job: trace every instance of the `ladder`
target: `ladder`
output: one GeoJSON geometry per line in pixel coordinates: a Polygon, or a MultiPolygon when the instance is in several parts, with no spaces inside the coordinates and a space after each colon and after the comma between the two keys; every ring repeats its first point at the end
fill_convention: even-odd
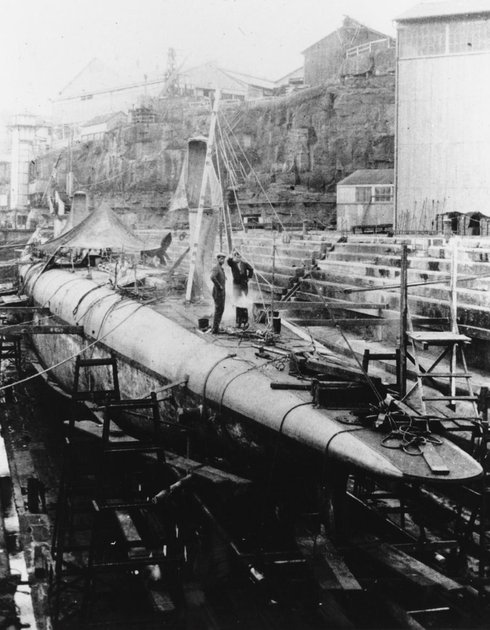
{"type": "Polygon", "coordinates": [[[60,599],[64,591],[74,587],[82,577],[81,570],[76,574],[67,570],[66,557],[73,553],[83,554],[88,548],[86,533],[82,531],[77,522],[80,513],[86,510],[95,489],[95,472],[97,464],[97,458],[100,454],[93,439],[86,438],[75,430],[77,422],[81,421],[80,410],[76,408],[76,404],[82,402],[98,402],[119,401],[120,397],[117,360],[113,357],[94,359],[82,359],[79,355],[76,360],[71,398],[73,405],[66,427],[60,479],[53,530],[51,551],[54,563],[50,586],[51,614],[55,624],[60,618],[60,599]],[[98,391],[95,387],[95,379],[90,377],[86,379],[90,384],[88,388],[82,389],[82,369],[90,372],[95,368],[99,370],[106,368],[112,373],[109,379],[113,386],[98,391]]]}
{"type": "Polygon", "coordinates": [[[412,354],[407,353],[407,357],[411,360],[415,368],[416,383],[406,393],[403,400],[408,399],[415,391],[418,395],[422,417],[428,427],[431,420],[440,420],[440,416],[428,413],[427,402],[434,402],[447,401],[449,408],[456,412],[457,404],[464,402],[469,403],[471,411],[460,418],[454,417],[453,420],[464,420],[467,425],[464,430],[468,430],[468,425],[481,423],[478,407],[478,397],[474,392],[470,374],[468,370],[464,347],[471,342],[470,337],[460,333],[457,320],[457,247],[455,243],[452,248],[451,265],[449,324],[449,330],[442,331],[424,330],[415,331],[407,304],[407,319],[406,344],[410,343],[412,354]],[[427,381],[432,379],[440,379],[447,384],[447,391],[443,394],[434,395],[426,391],[427,381]],[[421,362],[421,352],[431,349],[435,349],[435,354],[431,357],[429,366],[424,368],[421,362]],[[463,388],[464,393],[458,392],[458,383],[467,385],[463,388]]]}
{"type": "Polygon", "coordinates": [[[123,578],[131,579],[146,567],[152,567],[164,574],[160,581],[158,614],[162,616],[162,622],[171,621],[176,612],[176,602],[179,598],[179,571],[180,555],[179,527],[174,523],[175,516],[167,504],[160,502],[160,498],[165,496],[173,479],[166,461],[161,432],[163,423],[160,417],[157,394],[153,391],[148,398],[115,401],[105,405],[102,432],[101,453],[96,474],[96,491],[92,500],[92,529],[81,611],[83,619],[90,620],[96,601],[96,582],[104,576],[111,575],[116,589],[123,578]],[[151,427],[146,440],[137,440],[120,432],[117,422],[120,416],[134,416],[151,427]]]}
{"type": "Polygon", "coordinates": [[[21,335],[3,334],[0,337],[0,361],[6,360],[13,364],[18,374],[20,374],[22,370],[21,357],[22,357],[21,346],[21,335]]]}
{"type": "MultiPolygon", "coordinates": [[[[482,464],[484,472],[482,477],[470,486],[463,488],[470,499],[469,515],[463,519],[464,543],[467,549],[473,548],[478,566],[477,590],[482,595],[487,594],[486,588],[490,583],[490,462],[488,447],[490,442],[488,410],[490,403],[488,388],[484,388],[476,395],[466,361],[465,348],[471,341],[469,337],[460,333],[457,321],[457,247],[453,245],[451,260],[450,305],[449,331],[414,331],[412,319],[408,316],[407,321],[406,341],[411,344],[412,356],[407,352],[407,356],[415,366],[416,382],[406,394],[404,400],[416,391],[418,395],[422,413],[420,419],[424,421],[428,430],[431,421],[441,422],[440,415],[428,413],[427,403],[445,400],[452,411],[456,412],[460,403],[466,403],[470,406],[460,414],[449,417],[446,428],[451,432],[471,432],[472,455],[482,464]],[[426,384],[429,379],[441,379],[447,382],[447,392],[443,395],[426,393],[426,384]],[[434,347],[436,353],[432,356],[430,365],[425,368],[421,365],[420,352],[434,347]],[[463,385],[458,392],[458,384],[463,385]]],[[[463,517],[462,505],[459,516],[463,517]]]]}
{"type": "Polygon", "coordinates": [[[83,359],[78,355],[75,365],[74,380],[72,399],[76,402],[83,402],[88,401],[100,404],[111,401],[116,401],[120,400],[120,394],[117,361],[113,354],[108,358],[101,358],[83,359]],[[89,375],[89,388],[81,390],[81,372],[82,368],[102,368],[107,366],[111,371],[111,376],[112,386],[105,389],[94,389],[89,375]]]}

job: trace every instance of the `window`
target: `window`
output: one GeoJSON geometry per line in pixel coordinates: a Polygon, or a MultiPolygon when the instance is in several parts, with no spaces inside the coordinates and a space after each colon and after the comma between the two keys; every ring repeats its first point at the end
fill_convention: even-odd
{"type": "Polygon", "coordinates": [[[370,203],[371,199],[371,186],[357,186],[355,190],[356,198],[356,203],[370,203]]]}
{"type": "Polygon", "coordinates": [[[378,202],[391,202],[393,199],[393,186],[376,186],[374,189],[373,201],[378,202]]]}
{"type": "Polygon", "coordinates": [[[89,100],[93,98],[93,96],[92,94],[88,94],[86,95],[82,95],[81,98],[82,101],[87,100],[89,100]]]}

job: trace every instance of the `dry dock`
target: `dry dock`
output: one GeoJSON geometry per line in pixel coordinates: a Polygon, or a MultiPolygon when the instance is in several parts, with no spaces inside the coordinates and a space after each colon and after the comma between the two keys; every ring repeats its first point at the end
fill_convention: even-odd
{"type": "MultiPolygon", "coordinates": [[[[5,537],[2,543],[6,592],[6,614],[18,614],[21,623],[42,628],[139,627],[287,629],[310,630],[326,627],[377,628],[484,628],[488,626],[489,522],[485,500],[488,490],[486,478],[441,489],[420,487],[409,483],[387,483],[360,472],[346,471],[346,493],[341,500],[321,482],[312,483],[309,469],[278,465],[273,453],[259,480],[220,470],[220,459],[210,453],[204,460],[192,460],[189,454],[178,457],[158,447],[132,444],[122,432],[108,425],[111,444],[104,442],[103,420],[46,389],[44,380],[37,378],[3,390],[2,428],[8,463],[2,470],[2,495],[5,537]],[[119,463],[108,463],[107,447],[126,452],[119,463]],[[113,498],[111,503],[99,495],[102,468],[104,488],[113,498]],[[12,570],[6,559],[16,557],[26,568],[12,570]],[[14,607],[14,593],[26,596],[20,609],[14,607]],[[337,504],[335,520],[328,507],[337,504]],[[65,422],[77,418],[71,430],[65,422]]],[[[298,292],[290,307],[298,324],[304,322],[312,336],[337,349],[347,341],[371,375],[388,361],[383,352],[397,333],[397,327],[379,323],[399,313],[399,290],[388,285],[398,278],[397,241],[390,241],[394,271],[381,279],[368,271],[366,283],[356,280],[349,288],[371,287],[377,291],[367,299],[360,293],[342,293],[344,315],[335,317],[334,324],[356,315],[359,323],[334,334],[317,306],[305,312],[303,302],[323,296],[340,282],[325,279],[325,274],[335,272],[334,257],[349,256],[343,243],[304,238],[279,244],[258,235],[250,239],[249,246],[282,250],[284,271],[301,269],[288,275],[281,290],[298,292]],[[305,270],[304,262],[318,261],[318,268],[305,270]]],[[[11,335],[3,335],[3,386],[23,378],[30,357],[24,342],[6,348],[11,335]]],[[[462,424],[460,442],[472,437],[471,423],[462,424]]],[[[383,245],[357,240],[357,246],[369,250],[383,245]]],[[[451,307],[441,297],[441,316],[451,307]]],[[[282,282],[279,262],[273,279],[282,282]]],[[[417,269],[418,255],[413,255],[410,269],[417,269]]],[[[23,325],[15,324],[20,343],[23,325]]],[[[486,377],[482,372],[479,388],[485,387],[486,377]]],[[[447,278],[447,268],[436,272],[447,278]]]]}

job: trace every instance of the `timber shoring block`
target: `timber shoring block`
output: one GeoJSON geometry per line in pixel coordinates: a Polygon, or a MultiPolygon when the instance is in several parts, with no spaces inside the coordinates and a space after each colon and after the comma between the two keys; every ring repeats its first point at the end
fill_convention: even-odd
{"type": "Polygon", "coordinates": [[[334,546],[329,539],[324,536],[313,537],[311,536],[296,537],[296,541],[303,555],[307,560],[311,566],[316,579],[321,589],[332,590],[362,591],[362,587],[352,573],[341,555],[334,546]]]}
{"type": "Polygon", "coordinates": [[[358,545],[358,548],[372,559],[386,567],[390,571],[398,575],[400,579],[405,580],[426,591],[442,591],[447,594],[456,595],[464,592],[464,587],[455,581],[423,563],[399,549],[389,544],[377,541],[373,541],[368,543],[358,545]]]}

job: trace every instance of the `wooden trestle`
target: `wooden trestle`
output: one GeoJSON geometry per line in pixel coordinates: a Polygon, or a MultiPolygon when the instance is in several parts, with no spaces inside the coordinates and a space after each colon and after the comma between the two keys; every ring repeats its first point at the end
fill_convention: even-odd
{"type": "MultiPolygon", "coordinates": [[[[162,490],[162,483],[170,482],[160,433],[162,425],[157,397],[153,391],[148,398],[133,400],[121,400],[120,396],[117,363],[115,358],[85,360],[78,357],[76,364],[72,402],[91,401],[103,407],[102,440],[95,442],[77,431],[77,425],[83,418],[73,413],[66,425],[64,464],[60,483],[52,546],[55,568],[51,585],[52,616],[56,624],[61,618],[63,592],[79,581],[82,592],[81,605],[78,611],[83,621],[88,623],[96,612],[97,580],[103,574],[113,574],[115,589],[119,583],[118,575],[131,575],[144,567],[165,565],[167,573],[172,575],[177,583],[178,556],[175,552],[175,527],[167,527],[169,514],[163,514],[159,502],[152,499],[162,490]],[[121,435],[113,421],[120,413],[148,413],[152,416],[155,435],[151,441],[143,442],[121,435]],[[102,391],[81,388],[81,370],[98,368],[107,366],[112,372],[112,388],[102,391]],[[67,553],[78,552],[82,560],[81,572],[74,579],[66,569],[67,553]],[[81,532],[76,510],[91,511],[92,523],[88,532],[81,532]],[[149,460],[143,456],[153,455],[149,460]]],[[[157,614],[172,614],[176,611],[172,597],[160,590],[153,589],[153,597],[158,601],[157,614]]],[[[121,622],[120,618],[111,620],[116,625],[121,622]]]]}

